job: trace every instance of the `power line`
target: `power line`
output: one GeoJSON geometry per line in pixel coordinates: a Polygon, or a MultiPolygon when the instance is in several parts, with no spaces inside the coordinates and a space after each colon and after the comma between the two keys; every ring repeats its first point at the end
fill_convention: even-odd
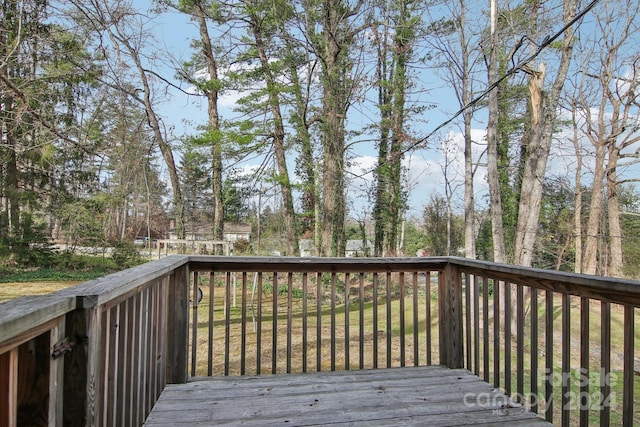
{"type": "MultiPolygon", "coordinates": [[[[527,65],[540,55],[542,51],[558,38],[568,29],[590,11],[601,0],[593,0],[587,6],[557,32],[551,36],[547,35],[540,44],[532,43],[537,47],[536,51],[505,72],[506,73],[490,85],[481,93],[461,108],[447,120],[443,122],[425,136],[416,141],[408,146],[397,155],[402,156],[427,141],[442,129],[451,123],[465,111],[474,106],[496,88],[505,80],[520,71],[527,65]]],[[[367,174],[373,172],[375,168],[357,176],[362,177],[367,174]]],[[[512,61],[514,54],[518,51],[522,44],[513,50],[512,61]]],[[[522,36],[521,41],[522,43],[526,39],[530,40],[528,36],[522,36]]],[[[384,161],[376,167],[378,167],[388,162],[384,161]]]]}

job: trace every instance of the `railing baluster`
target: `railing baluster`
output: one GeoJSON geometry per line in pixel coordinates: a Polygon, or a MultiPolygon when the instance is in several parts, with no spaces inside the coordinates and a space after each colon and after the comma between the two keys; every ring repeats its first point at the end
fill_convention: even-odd
{"type": "Polygon", "coordinates": [[[191,298],[192,318],[191,346],[191,377],[196,376],[197,356],[197,344],[198,322],[198,300],[197,296],[198,284],[198,272],[194,270],[193,275],[193,285],[191,298]]]}
{"type": "Polygon", "coordinates": [[[378,273],[374,273],[373,280],[373,314],[372,312],[373,317],[372,322],[373,320],[373,336],[373,368],[376,369],[378,368],[378,273]]]}
{"type": "Polygon", "coordinates": [[[131,310],[131,320],[132,341],[131,348],[132,354],[129,380],[131,384],[130,404],[131,410],[131,415],[130,417],[132,424],[136,425],[141,423],[143,416],[139,411],[139,385],[136,380],[139,372],[139,368],[141,353],[140,317],[141,313],[140,304],[141,306],[141,294],[137,293],[132,299],[130,306],[131,310]]]}
{"type": "Polygon", "coordinates": [[[524,403],[522,398],[524,395],[524,289],[522,284],[516,284],[516,296],[517,300],[516,304],[517,316],[516,324],[517,330],[516,344],[517,372],[516,382],[517,402],[524,403]]]}
{"type": "Polygon", "coordinates": [[[214,320],[215,322],[214,314],[215,302],[214,304],[215,290],[215,273],[210,271],[209,276],[209,296],[208,325],[208,332],[207,353],[208,357],[207,364],[207,375],[212,377],[213,373],[214,345],[214,320]]]}
{"type": "Polygon", "coordinates": [[[277,359],[278,337],[278,273],[274,271],[272,278],[273,278],[272,295],[272,350],[271,354],[272,374],[277,374],[277,359]]]}
{"type": "Polygon", "coordinates": [[[479,328],[480,324],[479,309],[479,277],[474,275],[473,280],[474,283],[473,290],[474,322],[474,374],[478,376],[480,375],[480,341],[479,328]]]}
{"type": "Polygon", "coordinates": [[[500,285],[498,281],[494,279],[493,282],[493,315],[494,319],[493,326],[493,375],[494,379],[493,384],[496,388],[500,388],[500,352],[501,354],[500,345],[501,347],[500,338],[500,285]]]}
{"type": "Polygon", "coordinates": [[[331,304],[331,336],[331,344],[330,342],[331,350],[331,371],[336,371],[336,273],[332,271],[331,276],[331,298],[330,296],[331,304]]]}
{"type": "Polygon", "coordinates": [[[117,305],[108,309],[108,328],[107,332],[108,336],[108,343],[107,347],[108,355],[108,368],[106,371],[106,375],[107,392],[104,397],[104,404],[105,412],[104,421],[105,425],[114,425],[115,411],[116,405],[111,405],[111,402],[115,402],[117,397],[116,393],[117,381],[118,360],[117,356],[118,352],[117,344],[119,308],[117,305]]]}
{"type": "Polygon", "coordinates": [[[590,402],[589,385],[589,348],[590,342],[589,337],[590,333],[589,326],[589,299],[583,296],[580,300],[580,371],[579,375],[580,393],[580,397],[578,400],[580,423],[581,426],[588,426],[589,422],[589,412],[588,407],[590,402]]]}
{"type": "Polygon", "coordinates": [[[562,396],[561,400],[562,404],[561,409],[561,426],[570,426],[570,406],[571,402],[570,385],[570,335],[571,331],[570,314],[570,294],[563,294],[562,297],[562,377],[562,396]]]}
{"type": "Polygon", "coordinates": [[[242,309],[241,318],[241,351],[240,374],[245,376],[246,370],[246,360],[247,338],[247,333],[246,329],[247,325],[247,271],[242,272],[241,289],[241,305],[242,309]]]}
{"type": "Polygon", "coordinates": [[[488,306],[489,304],[489,286],[488,279],[486,276],[482,278],[483,288],[483,304],[482,308],[483,320],[483,379],[488,382],[490,381],[490,350],[489,335],[490,337],[489,328],[489,315],[490,311],[488,306]]]}
{"type": "MultiPolygon", "coordinates": [[[[152,366],[153,361],[150,356],[152,345],[152,317],[153,295],[150,288],[148,286],[145,290],[147,297],[145,316],[145,343],[146,341],[144,356],[145,360],[144,379],[144,384],[148,385],[150,383],[152,366]]],[[[148,387],[144,389],[143,399],[144,401],[143,409],[145,416],[151,410],[151,404],[149,396],[149,392],[148,387]]]]}
{"type": "Polygon", "coordinates": [[[531,291],[531,301],[530,305],[531,319],[531,335],[530,372],[531,384],[530,389],[533,400],[530,410],[538,414],[538,356],[538,294],[537,289],[533,288],[531,291]]]}
{"type": "Polygon", "coordinates": [[[419,366],[419,333],[418,300],[418,272],[414,272],[412,276],[412,291],[413,297],[412,301],[413,305],[413,350],[414,366],[419,366]]]}
{"type": "Polygon", "coordinates": [[[322,369],[321,363],[322,355],[322,321],[321,323],[322,315],[322,273],[317,273],[316,286],[316,369],[319,373],[322,369]]]}
{"type": "Polygon", "coordinates": [[[472,310],[473,308],[471,302],[471,279],[470,274],[466,273],[464,274],[465,292],[465,313],[466,335],[465,346],[466,344],[466,368],[470,371],[473,369],[472,364],[472,326],[471,322],[472,310]]]}
{"type": "Polygon", "coordinates": [[[359,303],[359,368],[364,370],[364,344],[365,340],[364,319],[364,273],[360,272],[359,275],[359,283],[358,287],[359,303]]]}
{"type": "Polygon", "coordinates": [[[610,383],[611,371],[611,303],[602,301],[601,304],[601,338],[600,343],[601,347],[600,392],[600,397],[601,401],[599,410],[600,424],[601,427],[607,427],[610,425],[611,405],[610,383]]]}
{"type": "Polygon", "coordinates": [[[302,295],[303,293],[302,310],[302,372],[307,373],[308,341],[308,277],[308,273],[304,272],[302,276],[302,295]]]}
{"type": "Polygon", "coordinates": [[[404,368],[406,364],[405,343],[405,281],[404,272],[399,272],[400,298],[400,310],[399,314],[400,334],[400,366],[404,368]]]}
{"type": "MultiPolygon", "coordinates": [[[[152,301],[151,312],[151,318],[152,320],[150,325],[151,329],[150,331],[151,337],[151,346],[148,353],[150,370],[149,383],[149,389],[147,395],[148,403],[148,407],[151,408],[156,400],[156,382],[158,365],[156,362],[156,355],[158,336],[158,301],[159,297],[156,286],[149,286],[149,290],[151,294],[152,301]]],[[[121,333],[120,327],[117,333],[121,333]]],[[[119,365],[117,370],[120,370],[119,365]]],[[[120,348],[118,352],[120,354],[120,348]]]]}
{"type": "Polygon", "coordinates": [[[293,291],[293,274],[289,271],[287,281],[287,331],[286,356],[286,372],[291,374],[292,354],[292,343],[293,309],[292,299],[293,291]]]}
{"type": "MultiPolygon", "coordinates": [[[[120,311],[118,323],[119,335],[118,351],[119,359],[123,359],[119,362],[118,377],[117,402],[115,403],[117,418],[116,424],[127,425],[126,415],[127,411],[126,403],[128,402],[127,384],[128,380],[127,371],[129,364],[129,359],[130,349],[128,345],[129,329],[128,320],[129,302],[129,298],[119,304],[120,311]]],[[[158,384],[155,385],[154,392],[155,397],[157,397],[158,384]]]]}
{"type": "Polygon", "coordinates": [[[634,377],[635,347],[634,343],[635,333],[634,316],[634,306],[625,303],[624,308],[624,363],[623,371],[624,375],[623,386],[623,426],[629,426],[633,425],[634,405],[634,377]]]}
{"type": "Polygon", "coordinates": [[[554,404],[553,399],[553,382],[554,374],[553,353],[555,346],[553,330],[554,312],[554,293],[546,290],[545,295],[545,368],[545,420],[553,424],[553,408],[554,404]]]}
{"type": "Polygon", "coordinates": [[[224,375],[227,376],[229,375],[230,367],[230,327],[231,305],[231,272],[227,272],[225,280],[225,301],[224,305],[225,321],[225,338],[224,340],[225,344],[224,365],[224,375]]]}
{"type": "Polygon", "coordinates": [[[345,370],[350,370],[350,359],[349,355],[350,351],[350,320],[349,309],[350,277],[350,273],[345,273],[344,298],[345,303],[345,307],[344,348],[344,364],[345,370]]]}
{"type": "Polygon", "coordinates": [[[504,282],[504,299],[505,303],[504,318],[504,333],[505,347],[504,351],[505,367],[505,375],[504,386],[506,394],[510,396],[512,392],[512,330],[512,284],[509,282],[504,282]]]}
{"type": "Polygon", "coordinates": [[[264,298],[263,289],[263,272],[258,272],[257,282],[257,309],[256,342],[256,374],[262,374],[262,362],[261,358],[262,352],[262,324],[263,302],[263,296],[264,298]]]}
{"type": "Polygon", "coordinates": [[[386,277],[385,286],[386,314],[386,365],[389,369],[392,365],[392,322],[391,299],[391,273],[387,271],[386,277]]]}
{"type": "Polygon", "coordinates": [[[425,288],[426,290],[425,317],[426,315],[426,335],[427,365],[432,365],[432,326],[431,303],[431,271],[427,271],[425,276],[426,284],[425,288]]]}

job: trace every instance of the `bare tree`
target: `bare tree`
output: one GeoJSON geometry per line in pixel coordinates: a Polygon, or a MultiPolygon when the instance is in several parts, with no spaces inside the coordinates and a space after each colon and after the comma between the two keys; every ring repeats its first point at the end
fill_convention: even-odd
{"type": "MultiPolygon", "coordinates": [[[[560,97],[568,72],[573,51],[574,39],[574,29],[570,26],[564,32],[561,49],[554,81],[548,91],[544,89],[544,80],[547,73],[545,62],[539,63],[537,69],[525,68],[530,75],[529,85],[531,108],[531,120],[529,130],[526,136],[526,148],[523,158],[518,217],[515,236],[514,263],[527,266],[532,265],[540,215],[540,209],[543,192],[543,184],[547,166],[560,97]]],[[[563,22],[568,25],[576,15],[577,0],[563,0],[563,22]]]]}
{"type": "Polygon", "coordinates": [[[147,118],[147,124],[151,129],[168,171],[173,193],[174,212],[176,223],[176,233],[182,237],[184,232],[184,211],[181,186],[171,145],[167,140],[167,131],[155,105],[156,86],[158,74],[150,69],[156,52],[145,52],[149,42],[153,39],[151,29],[153,22],[150,18],[132,8],[129,2],[121,0],[115,0],[108,2],[94,0],[86,1],[73,0],[73,4],[84,21],[94,29],[100,41],[99,50],[102,54],[108,70],[101,79],[104,84],[123,93],[143,107],[147,118]],[[123,69],[134,69],[134,73],[123,73],[123,69]],[[151,57],[151,65],[144,62],[151,57]]]}
{"type": "Polygon", "coordinates": [[[618,171],[638,162],[638,144],[640,140],[640,126],[638,96],[640,77],[638,70],[639,53],[633,36],[639,29],[637,20],[640,10],[640,6],[634,1],[615,2],[607,1],[597,12],[598,39],[586,34],[580,42],[580,52],[587,60],[583,61],[582,78],[579,88],[579,110],[585,125],[583,130],[594,151],[592,192],[581,271],[588,274],[604,274],[621,277],[623,268],[622,235],[618,197],[618,187],[621,183],[638,180],[619,177],[618,171]],[[604,212],[607,212],[608,242],[604,250],[609,252],[600,253],[599,237],[607,232],[600,227],[604,212]]]}
{"type": "MultiPolygon", "coordinates": [[[[493,261],[498,262],[506,262],[505,241],[502,217],[503,213],[498,166],[498,137],[497,133],[499,109],[498,102],[498,94],[496,90],[492,90],[488,95],[487,146],[487,171],[489,191],[491,226],[493,238],[493,261]]],[[[491,0],[490,25],[490,35],[487,58],[487,78],[490,84],[498,80],[498,57],[497,8],[497,0],[491,0]]]]}
{"type": "Polygon", "coordinates": [[[449,82],[454,91],[460,107],[465,108],[462,114],[462,130],[464,141],[464,208],[465,230],[465,256],[469,258],[476,258],[475,244],[477,232],[475,208],[474,179],[476,165],[473,157],[472,122],[474,114],[474,108],[467,108],[473,98],[474,73],[479,56],[478,41],[481,33],[480,29],[474,30],[470,19],[467,3],[463,0],[454,0],[446,3],[451,19],[437,31],[433,31],[427,41],[428,45],[441,54],[442,62],[437,64],[437,70],[442,70],[445,80],[449,82]]]}

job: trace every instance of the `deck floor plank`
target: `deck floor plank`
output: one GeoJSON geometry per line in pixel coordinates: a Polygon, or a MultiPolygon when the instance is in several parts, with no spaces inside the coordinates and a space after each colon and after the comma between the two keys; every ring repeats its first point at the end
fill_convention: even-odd
{"type": "Polygon", "coordinates": [[[505,395],[466,370],[455,370],[434,366],[352,371],[232,377],[197,378],[186,384],[167,385],[144,425],[154,427],[241,425],[279,425],[296,426],[369,425],[373,426],[398,425],[459,426],[467,425],[486,426],[539,426],[550,425],[523,408],[510,402],[505,395]]]}

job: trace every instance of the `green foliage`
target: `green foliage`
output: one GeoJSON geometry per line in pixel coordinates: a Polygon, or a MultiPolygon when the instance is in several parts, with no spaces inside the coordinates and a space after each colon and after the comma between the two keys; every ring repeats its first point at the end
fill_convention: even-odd
{"type": "MultiPolygon", "coordinates": [[[[278,286],[278,296],[288,296],[289,289],[287,284],[282,284],[278,286]]],[[[298,299],[303,297],[303,293],[302,289],[294,287],[293,286],[291,290],[292,298],[298,299]]]]}
{"type": "Polygon", "coordinates": [[[431,255],[437,256],[450,255],[456,255],[459,248],[463,247],[464,242],[463,237],[463,218],[459,215],[451,214],[451,226],[449,235],[450,243],[450,253],[447,253],[448,230],[447,225],[448,220],[447,215],[447,202],[444,197],[437,195],[432,195],[430,203],[425,206],[424,211],[424,221],[427,238],[428,249],[431,255]]]}
{"type": "Polygon", "coordinates": [[[119,268],[129,268],[143,263],[143,259],[138,250],[133,244],[132,242],[126,241],[119,241],[115,246],[111,255],[114,262],[119,268]]]}
{"type": "Polygon", "coordinates": [[[252,250],[252,248],[250,242],[244,239],[240,239],[242,240],[238,240],[233,243],[233,247],[234,255],[244,255],[249,254],[252,250]]]}
{"type": "Polygon", "coordinates": [[[0,264],[0,282],[27,282],[50,281],[84,281],[94,279],[119,270],[111,258],[103,257],[98,257],[89,255],[75,254],[69,251],[65,251],[58,253],[52,252],[49,258],[49,262],[46,267],[30,268],[15,263],[11,264],[6,260],[0,264]]]}
{"type": "Polygon", "coordinates": [[[83,200],[79,200],[63,205],[59,212],[62,223],[67,233],[67,240],[72,246],[106,247],[106,242],[104,236],[104,228],[102,220],[112,196],[102,194],[94,197],[83,200]]]}
{"type": "Polygon", "coordinates": [[[48,239],[46,224],[39,218],[29,213],[24,212],[20,216],[20,224],[19,229],[21,234],[17,235],[13,234],[3,234],[0,240],[0,258],[4,259],[6,264],[10,265],[13,264],[26,267],[39,266],[49,266],[51,262],[52,252],[48,239]]]}
{"type": "Polygon", "coordinates": [[[428,236],[414,221],[408,220],[405,225],[404,250],[404,254],[407,256],[415,256],[419,250],[428,248],[428,236]]]}
{"type": "Polygon", "coordinates": [[[485,216],[485,220],[480,223],[480,226],[476,240],[476,255],[478,259],[483,260],[489,261],[493,261],[493,236],[492,231],[491,222],[488,215],[485,216]]]}
{"type": "Polygon", "coordinates": [[[620,220],[623,238],[623,245],[624,263],[623,270],[625,277],[636,279],[640,279],[640,195],[633,186],[628,185],[626,186],[620,186],[618,190],[619,200],[621,213],[620,220]]]}
{"type": "Polygon", "coordinates": [[[543,196],[540,213],[539,228],[536,245],[536,253],[534,259],[534,266],[541,268],[555,269],[559,265],[560,269],[566,271],[573,271],[573,261],[569,255],[573,253],[573,218],[575,206],[574,193],[567,180],[560,179],[554,180],[548,178],[543,185],[543,196]]]}
{"type": "Polygon", "coordinates": [[[246,221],[250,214],[250,208],[248,201],[255,191],[250,187],[251,183],[243,176],[230,174],[223,182],[223,209],[225,221],[236,222],[246,221]]]}

